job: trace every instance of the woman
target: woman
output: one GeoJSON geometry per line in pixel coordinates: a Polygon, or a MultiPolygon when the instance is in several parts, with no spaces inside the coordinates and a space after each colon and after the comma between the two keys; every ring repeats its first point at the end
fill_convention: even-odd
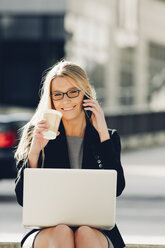
{"type": "MultiPolygon", "coordinates": [[[[47,74],[43,84],[41,98],[37,109],[34,115],[24,128],[22,136],[15,155],[19,169],[15,188],[17,199],[20,205],[23,205],[23,172],[24,168],[29,167],[33,168],[40,167],[44,164],[44,168],[71,168],[94,169],[112,169],[117,171],[117,196],[121,194],[125,186],[125,181],[122,167],[120,161],[120,151],[121,149],[119,136],[115,130],[108,129],[105,119],[103,111],[95,98],[95,93],[90,85],[85,71],[77,65],[63,60],[53,67],[47,74]],[[42,133],[48,129],[46,121],[41,119],[42,112],[47,109],[55,109],[59,111],[63,114],[59,129],[58,135],[55,140],[50,140],[44,139],[42,133]]],[[[58,226],[40,229],[32,229],[23,239],[20,245],[24,248],[28,248],[32,247],[37,248],[57,247],[78,248],[109,248],[113,247],[122,248],[125,246],[121,236],[116,226],[110,231],[103,231],[86,226],[74,227],[70,227],[66,225],[58,225],[58,226]]]]}

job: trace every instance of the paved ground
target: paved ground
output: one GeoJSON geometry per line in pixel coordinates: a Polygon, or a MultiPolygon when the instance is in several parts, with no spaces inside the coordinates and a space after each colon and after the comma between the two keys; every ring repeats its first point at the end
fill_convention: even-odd
{"type": "MultiPolygon", "coordinates": [[[[117,215],[116,217],[118,226],[126,242],[133,243],[133,242],[144,243],[165,243],[165,195],[164,191],[165,187],[165,160],[164,155],[165,147],[156,147],[148,149],[130,152],[122,154],[122,160],[125,173],[127,186],[121,197],[118,198],[117,203],[117,215]]],[[[2,180],[0,184],[0,240],[5,239],[17,240],[21,239],[24,230],[22,226],[22,209],[16,202],[14,191],[14,180],[2,180]]]]}

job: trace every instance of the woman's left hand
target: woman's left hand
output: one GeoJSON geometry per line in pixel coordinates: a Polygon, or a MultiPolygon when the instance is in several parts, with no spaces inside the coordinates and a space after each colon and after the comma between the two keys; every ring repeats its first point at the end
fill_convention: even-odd
{"type": "Polygon", "coordinates": [[[83,106],[85,110],[90,110],[92,112],[91,119],[93,125],[98,132],[100,137],[101,142],[102,142],[110,138],[110,137],[107,126],[105,119],[104,113],[98,102],[99,101],[97,101],[93,99],[84,99],[84,101],[83,106]]]}

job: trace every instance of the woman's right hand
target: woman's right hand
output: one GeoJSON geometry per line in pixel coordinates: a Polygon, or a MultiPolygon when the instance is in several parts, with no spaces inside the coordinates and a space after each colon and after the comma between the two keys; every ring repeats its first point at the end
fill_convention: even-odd
{"type": "MultiPolygon", "coordinates": [[[[42,120],[38,122],[37,122],[36,126],[34,130],[33,137],[30,149],[30,153],[32,154],[39,155],[40,151],[48,144],[49,140],[44,138],[43,136],[43,132],[48,131],[49,126],[48,125],[46,120],[42,120]]],[[[58,137],[59,133],[58,131],[57,135],[58,137]]]]}

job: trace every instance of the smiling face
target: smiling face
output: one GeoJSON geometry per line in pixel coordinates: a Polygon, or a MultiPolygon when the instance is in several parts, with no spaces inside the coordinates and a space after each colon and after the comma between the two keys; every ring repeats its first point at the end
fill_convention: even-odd
{"type": "MultiPolygon", "coordinates": [[[[82,104],[83,102],[84,95],[82,91],[80,91],[79,96],[78,96],[74,98],[70,98],[65,94],[63,99],[59,100],[52,100],[54,107],[57,111],[60,111],[63,115],[62,119],[69,120],[75,119],[81,116],[83,112],[82,104]]],[[[60,92],[64,93],[70,90],[80,90],[75,86],[76,82],[75,80],[67,76],[63,77],[58,77],[53,79],[52,82],[51,91],[52,95],[54,93],[60,92]]]]}

